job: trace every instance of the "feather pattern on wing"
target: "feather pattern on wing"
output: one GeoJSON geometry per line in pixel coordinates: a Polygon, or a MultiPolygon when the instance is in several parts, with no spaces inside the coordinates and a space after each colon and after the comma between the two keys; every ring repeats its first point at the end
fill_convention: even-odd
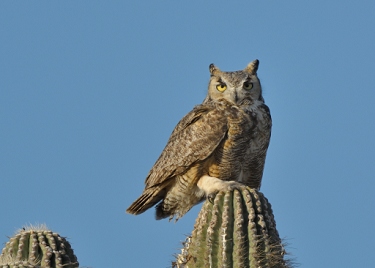
{"type": "Polygon", "coordinates": [[[267,150],[271,134],[272,122],[268,107],[264,103],[261,85],[256,73],[258,69],[259,61],[254,59],[243,71],[223,72],[212,63],[209,68],[211,74],[208,88],[208,93],[202,104],[197,106],[180,121],[173,131],[162,153],[150,171],[145,181],[145,189],[141,195],[126,211],[133,214],[139,214],[156,204],[156,218],[180,218],[196,204],[221,190],[246,185],[259,189],[262,179],[267,150]]]}
{"type": "Polygon", "coordinates": [[[224,116],[225,110],[219,107],[227,104],[226,100],[220,102],[209,102],[204,104],[198,105],[179,122],[172,133],[162,153],[150,171],[145,182],[147,188],[152,187],[163,182],[169,178],[184,173],[195,161],[203,160],[209,156],[220,143],[226,134],[228,129],[226,116],[224,116]],[[220,109],[214,109],[216,105],[220,109]]]}

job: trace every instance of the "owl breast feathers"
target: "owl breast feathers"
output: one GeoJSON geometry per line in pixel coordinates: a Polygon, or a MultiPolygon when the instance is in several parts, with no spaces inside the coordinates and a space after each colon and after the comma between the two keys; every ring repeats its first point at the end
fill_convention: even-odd
{"type": "Polygon", "coordinates": [[[220,190],[233,189],[244,184],[259,190],[261,183],[267,150],[270,140],[272,123],[269,109],[264,103],[261,85],[257,75],[259,60],[254,60],[244,70],[232,72],[222,72],[212,63],[209,68],[211,74],[207,96],[203,102],[182,118],[173,131],[162,153],[150,171],[145,182],[146,186],[141,196],[128,208],[127,212],[135,215],[142,213],[149,208],[156,205],[156,218],[160,219],[168,217],[178,219],[188,212],[192,207],[206,198],[210,198],[220,190]]]}

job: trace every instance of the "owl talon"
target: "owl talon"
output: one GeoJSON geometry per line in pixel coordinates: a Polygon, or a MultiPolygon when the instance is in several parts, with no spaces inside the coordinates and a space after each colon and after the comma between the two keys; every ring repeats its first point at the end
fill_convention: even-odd
{"type": "Polygon", "coordinates": [[[211,63],[209,69],[211,74],[206,97],[203,102],[182,118],[173,131],[162,153],[150,171],[145,181],[146,186],[141,196],[128,208],[127,212],[137,215],[156,205],[156,218],[160,219],[170,217],[171,221],[175,215],[176,220],[181,217],[195,205],[205,198],[213,204],[216,196],[235,189],[241,189],[245,184],[259,189],[261,182],[267,149],[270,141],[272,122],[269,109],[264,102],[261,85],[257,75],[259,60],[254,60],[243,70],[232,72],[224,72],[211,63]]]}
{"type": "Polygon", "coordinates": [[[227,190],[232,191],[230,190],[239,189],[237,190],[241,189],[242,186],[243,188],[244,184],[237,182],[230,182],[227,188],[227,190]]]}
{"type": "Polygon", "coordinates": [[[212,204],[214,204],[214,200],[216,196],[217,193],[210,193],[207,197],[208,201],[212,204]]]}

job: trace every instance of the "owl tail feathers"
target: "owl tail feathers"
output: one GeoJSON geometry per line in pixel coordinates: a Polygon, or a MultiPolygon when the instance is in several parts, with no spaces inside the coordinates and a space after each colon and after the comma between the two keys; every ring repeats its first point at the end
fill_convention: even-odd
{"type": "Polygon", "coordinates": [[[126,211],[128,213],[136,215],[140,214],[144,212],[156,204],[162,199],[163,199],[163,195],[161,191],[160,187],[154,187],[146,189],[145,189],[141,196],[135,201],[134,201],[126,211]]]}

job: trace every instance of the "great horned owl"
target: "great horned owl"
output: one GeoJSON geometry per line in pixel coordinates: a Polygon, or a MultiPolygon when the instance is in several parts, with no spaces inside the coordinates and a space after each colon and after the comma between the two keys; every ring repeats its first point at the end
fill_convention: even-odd
{"type": "Polygon", "coordinates": [[[198,105],[179,122],[173,131],[164,150],[150,171],[145,181],[146,186],[142,194],[126,211],[132,214],[140,214],[156,204],[156,218],[160,219],[168,217],[178,219],[188,212],[192,207],[206,198],[214,196],[220,190],[237,188],[243,184],[259,189],[261,184],[266,154],[270,139],[272,122],[269,109],[264,102],[261,85],[257,75],[259,60],[253,60],[244,70],[231,72],[221,72],[213,63],[209,67],[211,77],[209,83],[207,96],[202,104],[198,105]]]}

